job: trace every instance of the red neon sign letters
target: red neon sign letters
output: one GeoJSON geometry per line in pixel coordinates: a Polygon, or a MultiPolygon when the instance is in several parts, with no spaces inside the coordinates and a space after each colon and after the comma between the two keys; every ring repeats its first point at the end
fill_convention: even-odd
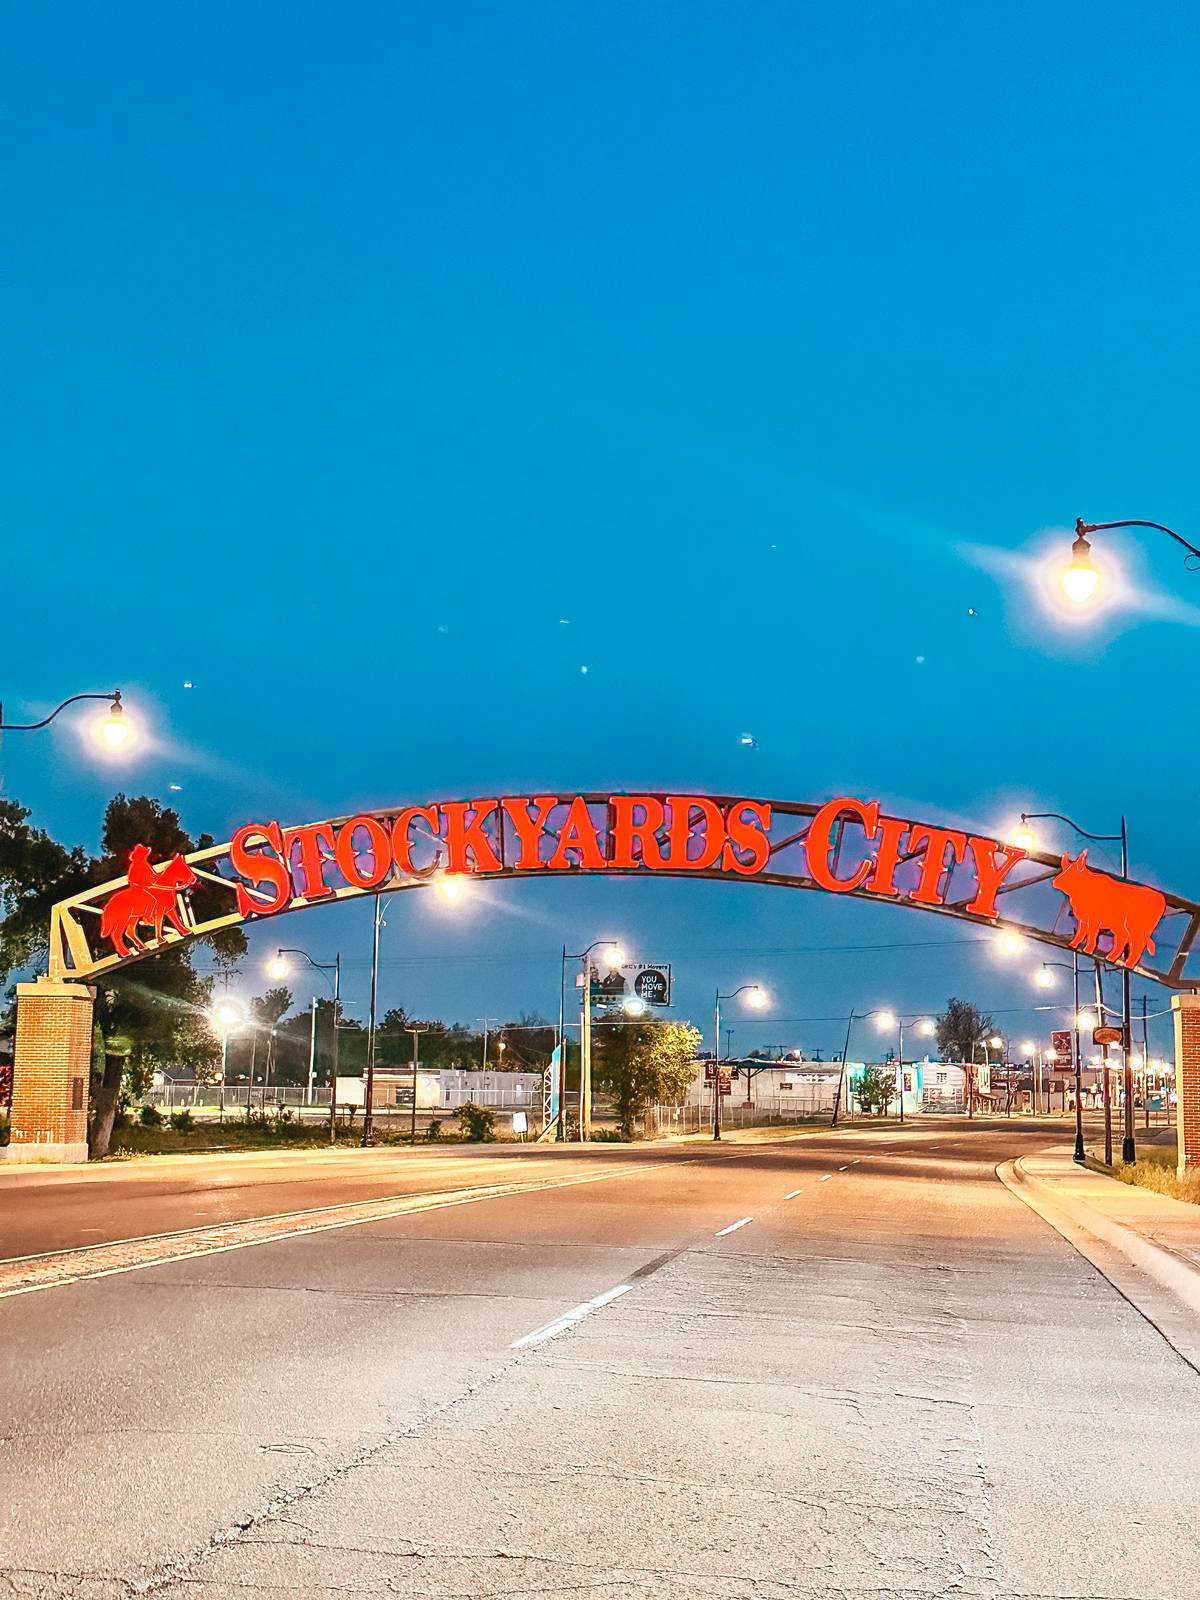
{"type": "MultiPolygon", "coordinates": [[[[702,796],[538,794],[435,803],[288,828],[274,820],[248,823],[236,831],[227,852],[238,917],[254,919],[325,901],[426,880],[438,874],[483,875],[588,872],[709,876],[772,881],[773,856],[791,845],[802,851],[809,887],[998,920],[998,897],[1027,851],[991,837],[884,814],[878,802],[841,796],[820,806],[787,838],[772,842],[770,802],[702,796]]],[[[1154,947],[1153,935],[1167,905],[1160,891],[1114,879],[1087,866],[1085,853],[1052,879],[1076,923],[1074,946],[1133,967],[1154,947]],[[1109,950],[1098,952],[1098,941],[1108,934],[1109,950]]],[[[105,904],[101,928],[121,957],[128,953],[126,940],[144,953],[137,926],[152,926],[156,943],[163,939],[163,918],[182,931],[172,912],[176,892],[187,892],[182,860],[156,873],[144,853],[131,863],[129,887],[117,889],[105,904]]],[[[775,866],[775,881],[798,882],[775,866]]]]}

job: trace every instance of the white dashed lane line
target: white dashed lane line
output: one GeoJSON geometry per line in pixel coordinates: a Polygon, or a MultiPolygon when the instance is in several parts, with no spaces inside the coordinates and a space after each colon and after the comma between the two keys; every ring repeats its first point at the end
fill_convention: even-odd
{"type": "Polygon", "coordinates": [[[838,1168],[839,1171],[844,1171],[848,1169],[847,1165],[843,1165],[838,1168]]]}
{"type": "Polygon", "coordinates": [[[802,1192],[801,1189],[797,1189],[784,1196],[784,1200],[790,1200],[798,1196],[802,1192]]]}
{"type": "Polygon", "coordinates": [[[576,1307],[549,1323],[513,1342],[510,1348],[519,1349],[539,1344],[566,1332],[591,1313],[610,1303],[630,1290],[632,1285],[624,1284],[615,1287],[576,1307]]]}
{"type": "Polygon", "coordinates": [[[830,1180],[833,1174],[824,1174],[818,1181],[823,1183],[830,1180]]]}
{"type": "Polygon", "coordinates": [[[715,1236],[719,1237],[727,1235],[743,1227],[748,1224],[753,1220],[752,1216],[747,1216],[737,1221],[718,1231],[715,1236]]]}

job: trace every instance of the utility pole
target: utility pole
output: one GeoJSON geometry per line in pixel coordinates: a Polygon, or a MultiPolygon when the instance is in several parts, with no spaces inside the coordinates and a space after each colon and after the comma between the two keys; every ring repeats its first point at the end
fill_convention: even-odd
{"type": "Polygon", "coordinates": [[[361,1142],[363,1148],[371,1145],[373,1134],[373,1094],[376,1045],[377,991],[380,930],[382,923],[383,902],[376,895],[373,925],[373,945],[365,1083],[363,1132],[361,1142]]]}
{"type": "Polygon", "coordinates": [[[418,1051],[420,1035],[429,1030],[425,1028],[407,1027],[405,1031],[411,1034],[413,1042],[412,1049],[412,1096],[410,1130],[410,1142],[415,1144],[416,1134],[417,1084],[418,1080],[418,1051]]]}
{"type": "MultiPolygon", "coordinates": [[[[1102,1073],[1103,1077],[1102,1096],[1104,1119],[1105,1165],[1112,1167],[1113,1162],[1113,1141],[1110,1074],[1108,1051],[1109,1047],[1106,1043],[1101,1048],[1102,1073]]],[[[1102,977],[1099,962],[1093,961],[1096,1002],[1097,1026],[1104,1026],[1104,1005],[1102,977]]]]}
{"type": "Polygon", "coordinates": [[[314,995],[311,1002],[310,1044],[306,1096],[305,1103],[311,1107],[314,1083],[316,1050],[318,998],[314,995]]]}

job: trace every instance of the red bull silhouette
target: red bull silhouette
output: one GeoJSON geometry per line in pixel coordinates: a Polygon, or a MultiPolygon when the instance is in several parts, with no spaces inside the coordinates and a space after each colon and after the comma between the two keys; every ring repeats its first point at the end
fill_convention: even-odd
{"type": "Polygon", "coordinates": [[[1077,926],[1070,947],[1096,955],[1099,939],[1107,931],[1112,941],[1107,960],[1134,968],[1146,953],[1153,955],[1156,947],[1152,936],[1166,909],[1165,895],[1151,887],[1129,882],[1088,867],[1086,849],[1074,860],[1063,854],[1061,871],[1052,881],[1067,897],[1077,926]]]}
{"type": "Polygon", "coordinates": [[[137,844],[130,854],[127,885],[112,894],[103,907],[100,924],[101,935],[110,939],[117,954],[123,957],[131,954],[130,945],[144,955],[149,947],[139,936],[138,928],[143,925],[152,926],[154,943],[162,942],[165,923],[169,923],[183,937],[191,932],[182,915],[179,898],[181,891],[192,886],[198,881],[195,873],[182,855],[177,854],[160,868],[153,866],[147,845],[137,844]]]}

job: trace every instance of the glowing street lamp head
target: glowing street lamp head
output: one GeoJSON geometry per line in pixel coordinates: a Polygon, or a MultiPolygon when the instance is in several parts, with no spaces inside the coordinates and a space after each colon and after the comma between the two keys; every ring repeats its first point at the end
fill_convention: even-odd
{"type": "Polygon", "coordinates": [[[1056,981],[1054,973],[1048,965],[1042,964],[1033,976],[1033,980],[1036,985],[1043,988],[1049,988],[1054,986],[1056,981]]]}
{"type": "Polygon", "coordinates": [[[219,1031],[227,1033],[233,1031],[243,1023],[244,1017],[241,1008],[236,1002],[226,999],[217,1003],[211,1014],[213,1020],[219,1031]]]}
{"type": "Polygon", "coordinates": [[[1009,834],[1009,842],[1016,847],[1028,851],[1036,848],[1037,838],[1033,830],[1023,818],[1021,823],[1009,834]]]}
{"type": "Polygon", "coordinates": [[[1020,935],[1010,930],[1002,931],[997,940],[997,948],[1000,954],[1005,957],[1010,957],[1019,953],[1023,947],[1023,941],[1020,935]]]}
{"type": "Polygon", "coordinates": [[[875,1025],[881,1031],[894,1027],[897,1023],[897,1019],[894,1013],[890,1010],[885,1009],[878,1012],[875,1018],[875,1025]]]}
{"type": "Polygon", "coordinates": [[[624,1000],[622,1008],[626,1016],[633,1018],[644,1016],[648,1008],[646,1001],[637,996],[630,996],[624,1000]]]}
{"type": "Polygon", "coordinates": [[[277,980],[281,980],[287,977],[290,970],[289,964],[282,952],[278,952],[267,962],[267,971],[269,976],[277,980]]]}
{"type": "Polygon", "coordinates": [[[753,1009],[763,1009],[769,1004],[769,996],[767,992],[761,985],[755,984],[748,989],[745,994],[745,1003],[753,1009]]]}
{"type": "Polygon", "coordinates": [[[95,723],[95,735],[107,749],[115,753],[119,753],[128,747],[132,739],[132,727],[124,712],[120,692],[115,692],[109,711],[95,723]]]}
{"type": "Polygon", "coordinates": [[[994,1035],[989,1038],[988,1042],[991,1047],[998,1049],[1003,1046],[1003,1040],[999,1035],[994,1035]]]}
{"type": "Polygon", "coordinates": [[[1026,1040],[1022,1042],[1020,1047],[1023,1054],[1027,1056],[1031,1056],[1035,1053],[1036,1047],[1035,1042],[1031,1040],[1026,1040]]]}
{"type": "Polygon", "coordinates": [[[1090,544],[1079,529],[1072,546],[1072,558],[1070,564],[1062,570],[1061,579],[1062,587],[1067,598],[1073,605],[1080,606],[1086,605],[1095,597],[1099,584],[1099,573],[1091,559],[1090,544]]]}
{"type": "Polygon", "coordinates": [[[461,877],[442,873],[435,880],[436,891],[441,899],[448,904],[454,904],[460,902],[465,896],[465,886],[461,877]]]}
{"type": "Polygon", "coordinates": [[[600,959],[611,969],[616,969],[625,963],[626,957],[623,949],[618,943],[606,943],[600,950],[600,959]]]}
{"type": "Polygon", "coordinates": [[[917,1034],[927,1037],[932,1037],[936,1032],[936,1023],[933,1019],[925,1018],[917,1022],[915,1030],[917,1034]]]}

